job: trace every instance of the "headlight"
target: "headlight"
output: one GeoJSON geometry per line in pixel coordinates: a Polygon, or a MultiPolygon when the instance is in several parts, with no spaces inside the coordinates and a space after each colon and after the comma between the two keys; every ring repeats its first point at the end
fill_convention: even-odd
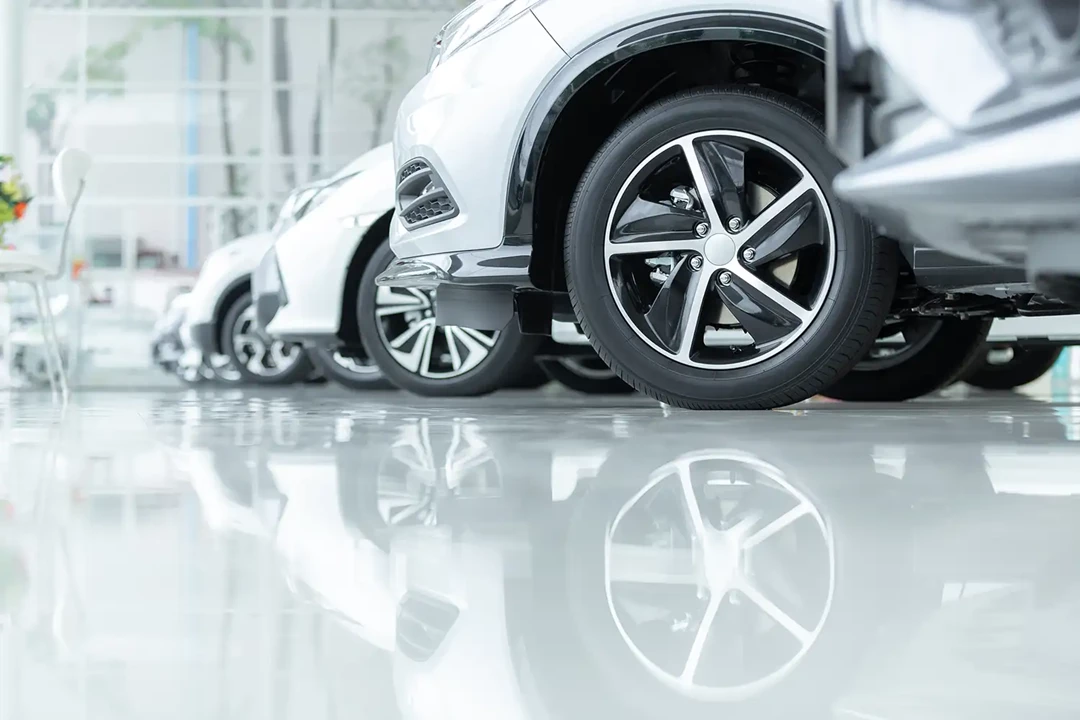
{"type": "Polygon", "coordinates": [[[304,186],[293,191],[284,202],[272,229],[272,233],[276,236],[280,236],[284,231],[298,220],[298,216],[319,190],[317,186],[304,186]]]}
{"type": "Polygon", "coordinates": [[[496,32],[544,0],[476,0],[448,22],[436,36],[429,61],[429,72],[460,50],[473,43],[496,32]]]}

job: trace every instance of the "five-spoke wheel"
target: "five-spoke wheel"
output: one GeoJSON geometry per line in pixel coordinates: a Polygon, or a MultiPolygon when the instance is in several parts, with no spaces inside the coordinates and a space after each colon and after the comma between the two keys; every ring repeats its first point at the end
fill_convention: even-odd
{"type": "Polygon", "coordinates": [[[600,151],[582,179],[570,213],[566,241],[567,279],[576,313],[591,342],[622,378],[662,401],[693,408],[765,408],[791,403],[815,394],[849,369],[876,337],[892,297],[896,276],[895,247],[871,237],[867,225],[831,193],[830,182],[840,163],[825,149],[819,121],[811,110],[783,97],[756,88],[687,93],[656,104],[628,122],[600,151]]]}

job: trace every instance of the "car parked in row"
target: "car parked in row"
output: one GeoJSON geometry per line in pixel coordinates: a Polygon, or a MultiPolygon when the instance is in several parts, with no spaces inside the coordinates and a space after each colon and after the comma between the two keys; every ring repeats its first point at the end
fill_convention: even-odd
{"type": "Polygon", "coordinates": [[[851,400],[900,400],[924,395],[958,380],[978,364],[994,318],[1074,314],[1078,308],[1036,291],[1019,268],[979,264],[924,247],[900,245],[841,201],[831,183],[842,167],[824,135],[827,4],[783,0],[763,8],[746,0],[702,3],[691,0],[592,0],[488,0],[473,3],[447,24],[435,39],[429,72],[401,103],[394,136],[395,215],[388,228],[395,260],[374,280],[391,299],[438,291],[439,304],[429,324],[467,326],[481,333],[551,333],[554,321],[576,322],[605,363],[625,382],[666,403],[694,409],[757,409],[787,405],[820,393],[851,400]]]}
{"type": "Polygon", "coordinates": [[[485,394],[501,388],[542,384],[548,377],[577,391],[592,393],[627,393],[633,390],[614,375],[569,323],[550,340],[509,325],[489,330],[437,322],[434,292],[410,288],[376,287],[375,279],[394,259],[388,236],[394,211],[395,184],[391,148],[388,144],[372,150],[357,161],[364,171],[345,175],[323,188],[289,227],[281,231],[252,278],[260,332],[275,342],[304,346],[312,362],[327,377],[354,389],[382,388],[391,385],[426,396],[468,396],[485,394]]]}

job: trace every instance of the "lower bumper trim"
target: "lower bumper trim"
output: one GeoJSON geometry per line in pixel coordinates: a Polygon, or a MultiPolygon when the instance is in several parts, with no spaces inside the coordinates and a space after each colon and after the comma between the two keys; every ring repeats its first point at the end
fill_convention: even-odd
{"type": "Polygon", "coordinates": [[[418,259],[397,259],[384,271],[376,279],[376,284],[381,287],[434,289],[443,283],[450,282],[449,274],[433,263],[418,259]]]}
{"type": "Polygon", "coordinates": [[[265,331],[276,316],[282,305],[280,294],[274,293],[265,293],[257,296],[255,302],[256,322],[259,329],[265,331]]]}
{"type": "Polygon", "coordinates": [[[219,351],[218,338],[216,338],[215,323],[199,323],[190,325],[191,342],[194,349],[205,355],[217,354],[219,351]]]}

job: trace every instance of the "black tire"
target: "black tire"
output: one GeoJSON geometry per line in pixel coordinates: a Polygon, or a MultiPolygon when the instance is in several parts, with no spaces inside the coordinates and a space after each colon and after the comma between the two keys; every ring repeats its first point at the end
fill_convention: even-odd
{"type": "Polygon", "coordinates": [[[993,320],[944,318],[933,322],[941,323],[920,350],[897,363],[877,368],[869,364],[865,370],[858,365],[842,379],[821,394],[835,399],[858,402],[890,402],[914,399],[939,390],[958,380],[980,359],[984,343],[993,320]]]}
{"type": "Polygon", "coordinates": [[[567,281],[572,303],[582,329],[603,360],[628,384],[664,403],[691,409],[768,409],[808,399],[841,378],[867,350],[877,336],[893,298],[897,276],[898,250],[894,242],[874,237],[868,224],[832,192],[831,181],[842,165],[828,150],[819,113],[793,99],[759,88],[697,89],[661,101],[634,116],[605,143],[585,172],[570,206],[565,243],[567,281]],[[664,356],[639,337],[626,322],[610,292],[604,266],[604,247],[596,238],[605,236],[608,213],[625,181],[649,155],[666,144],[691,133],[719,129],[744,131],[766,138],[797,158],[812,173],[830,206],[836,237],[836,257],[832,280],[820,311],[799,339],[774,356],[746,368],[712,369],[684,365],[664,356]]]}
{"type": "Polygon", "coordinates": [[[605,395],[610,394],[629,394],[635,392],[633,388],[608,369],[599,358],[549,358],[536,361],[549,378],[572,390],[585,394],[605,395]],[[584,366],[580,369],[575,367],[578,362],[584,366]]]}
{"type": "Polygon", "coordinates": [[[220,341],[223,354],[227,356],[243,382],[262,385],[287,385],[297,383],[306,379],[312,371],[312,365],[306,354],[301,350],[301,355],[293,365],[283,372],[272,375],[259,375],[249,370],[234,347],[232,330],[241,316],[252,304],[251,293],[245,293],[236,299],[225,314],[220,341]]]}
{"type": "Polygon", "coordinates": [[[359,391],[368,390],[382,390],[395,389],[393,384],[388,380],[376,366],[369,371],[361,372],[352,371],[342,365],[334,358],[335,354],[333,350],[321,347],[308,347],[307,352],[314,366],[320,370],[324,376],[338,384],[350,389],[359,391]]]}
{"type": "Polygon", "coordinates": [[[359,292],[359,331],[368,353],[391,382],[399,388],[418,395],[433,397],[463,397],[484,395],[515,384],[532,368],[535,354],[541,342],[541,337],[522,335],[513,321],[502,330],[488,354],[476,367],[459,376],[439,379],[426,378],[409,371],[395,360],[384,344],[384,334],[381,330],[376,317],[376,277],[387,268],[394,258],[387,239],[373,254],[362,276],[359,292]]]}
{"type": "Polygon", "coordinates": [[[1053,367],[1063,352],[1064,347],[1025,347],[1014,344],[1010,346],[1014,356],[1006,363],[992,363],[989,358],[990,353],[997,348],[988,345],[980,355],[975,364],[963,377],[963,381],[973,386],[989,390],[1011,390],[1033,382],[1041,377],[1053,367]]]}
{"type": "Polygon", "coordinates": [[[525,390],[533,390],[538,389],[548,384],[552,380],[540,365],[538,361],[519,378],[517,382],[510,386],[512,389],[525,390]]]}

